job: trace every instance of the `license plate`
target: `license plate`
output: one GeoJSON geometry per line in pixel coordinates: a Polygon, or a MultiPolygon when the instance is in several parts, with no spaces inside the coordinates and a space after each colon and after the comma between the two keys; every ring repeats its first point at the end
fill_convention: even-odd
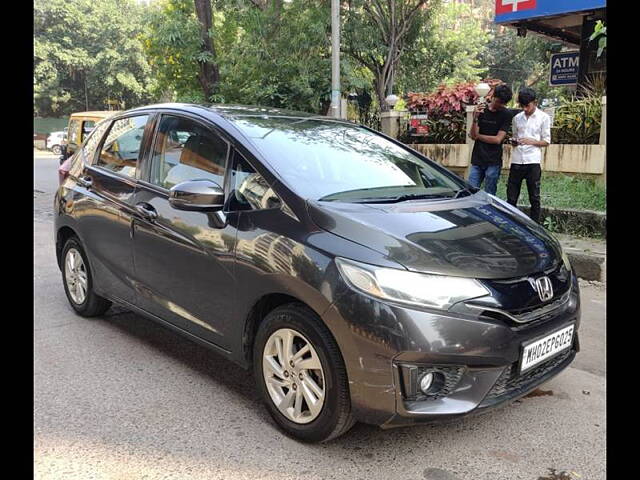
{"type": "Polygon", "coordinates": [[[574,327],[574,323],[542,338],[525,345],[523,349],[520,365],[520,371],[521,373],[549,359],[559,353],[571,347],[573,341],[574,327]]]}

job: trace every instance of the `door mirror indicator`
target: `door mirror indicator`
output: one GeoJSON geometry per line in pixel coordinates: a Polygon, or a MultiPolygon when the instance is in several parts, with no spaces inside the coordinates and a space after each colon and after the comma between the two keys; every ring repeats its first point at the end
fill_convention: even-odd
{"type": "Polygon", "coordinates": [[[216,182],[205,179],[181,182],[170,189],[169,198],[169,202],[173,208],[181,210],[204,211],[213,211],[222,210],[224,203],[224,191],[216,182]]]}

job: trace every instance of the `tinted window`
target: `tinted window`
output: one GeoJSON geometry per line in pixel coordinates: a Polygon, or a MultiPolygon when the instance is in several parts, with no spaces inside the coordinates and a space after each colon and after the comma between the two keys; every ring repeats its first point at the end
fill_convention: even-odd
{"type": "Polygon", "coordinates": [[[231,177],[230,210],[247,210],[254,209],[256,210],[280,207],[281,203],[279,198],[263,177],[245,160],[243,156],[236,152],[234,155],[234,166],[231,172],[231,177]]]}
{"type": "Polygon", "coordinates": [[[227,143],[211,131],[198,123],[186,118],[168,115],[163,115],[160,122],[155,142],[151,168],[150,183],[169,189],[180,182],[202,179],[209,179],[223,186],[228,147],[227,143]]]}
{"type": "Polygon", "coordinates": [[[104,168],[135,179],[137,165],[144,129],[148,119],[148,115],[140,116],[130,117],[118,120],[113,123],[101,150],[97,164],[104,168]]]}
{"type": "Polygon", "coordinates": [[[363,201],[370,199],[391,199],[404,195],[437,195],[450,196],[464,185],[454,177],[441,172],[417,156],[377,134],[356,125],[313,119],[295,119],[279,117],[244,117],[235,122],[266,156],[268,160],[289,185],[302,197],[322,200],[363,201]]]}

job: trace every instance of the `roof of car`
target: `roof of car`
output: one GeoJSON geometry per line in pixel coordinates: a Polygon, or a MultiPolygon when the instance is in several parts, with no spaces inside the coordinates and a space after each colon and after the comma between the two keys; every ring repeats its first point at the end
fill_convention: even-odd
{"type": "Polygon", "coordinates": [[[292,118],[298,119],[303,118],[310,118],[329,121],[347,122],[347,120],[314,114],[312,113],[271,107],[267,107],[243,105],[219,104],[199,104],[177,103],[165,103],[141,107],[133,110],[141,110],[159,108],[194,110],[206,110],[217,114],[232,122],[236,119],[251,117],[269,117],[292,118]]]}
{"type": "Polygon", "coordinates": [[[105,118],[120,113],[120,111],[86,111],[82,112],[75,112],[71,114],[71,117],[94,117],[105,118]]]}

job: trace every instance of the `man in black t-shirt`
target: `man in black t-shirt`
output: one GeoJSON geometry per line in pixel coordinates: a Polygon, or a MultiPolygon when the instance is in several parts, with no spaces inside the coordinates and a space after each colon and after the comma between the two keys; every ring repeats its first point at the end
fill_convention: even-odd
{"type": "Polygon", "coordinates": [[[512,91],[505,83],[495,87],[491,102],[486,109],[483,103],[478,105],[473,115],[473,122],[469,136],[475,141],[472,153],[470,174],[467,181],[479,189],[484,179],[484,188],[486,192],[495,195],[502,165],[502,143],[511,126],[512,118],[512,113],[506,108],[506,104],[512,99],[512,91]]]}

